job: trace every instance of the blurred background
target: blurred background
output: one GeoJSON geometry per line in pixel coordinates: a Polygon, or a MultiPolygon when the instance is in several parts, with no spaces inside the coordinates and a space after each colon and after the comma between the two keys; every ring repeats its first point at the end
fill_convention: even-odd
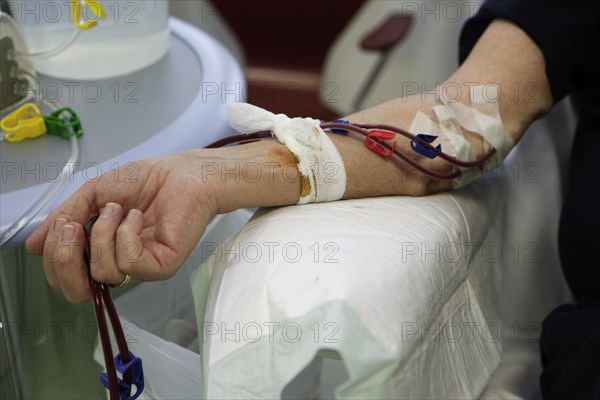
{"type": "Polygon", "coordinates": [[[479,2],[467,1],[376,1],[354,0],[310,1],[290,0],[284,1],[262,0],[239,2],[228,0],[205,1],[177,0],[170,3],[171,14],[192,23],[215,37],[229,49],[243,66],[247,81],[248,101],[275,112],[315,117],[326,120],[408,93],[412,94],[434,89],[436,84],[443,82],[457,66],[457,41],[462,24],[479,7],[479,2]]]}

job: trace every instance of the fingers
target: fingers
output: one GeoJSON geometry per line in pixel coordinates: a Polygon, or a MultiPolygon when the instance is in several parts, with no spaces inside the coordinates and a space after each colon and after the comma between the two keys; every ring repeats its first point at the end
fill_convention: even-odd
{"type": "Polygon", "coordinates": [[[67,216],[69,219],[82,224],[86,223],[89,219],[97,210],[95,206],[95,192],[94,185],[88,182],[82,186],[66,201],[57,209],[53,211],[37,230],[32,233],[26,242],[26,250],[34,254],[41,255],[44,253],[44,245],[48,235],[53,231],[55,220],[61,216],[67,216]]]}
{"type": "Polygon", "coordinates": [[[172,273],[164,272],[152,252],[144,247],[141,236],[144,225],[144,217],[142,212],[136,209],[130,210],[124,218],[124,210],[119,204],[110,203],[101,211],[100,216],[92,228],[91,241],[92,252],[91,263],[91,271],[93,279],[99,282],[115,285],[122,283],[127,273],[133,279],[140,281],[151,281],[168,278],[172,273]]]}
{"type": "MultiPolygon", "coordinates": [[[[99,216],[93,226],[90,239],[90,269],[93,280],[103,283],[117,285],[124,281],[125,275],[121,270],[120,264],[125,264],[138,261],[139,248],[141,244],[140,234],[143,226],[143,217],[141,212],[137,210],[130,211],[128,218],[123,219],[124,211],[121,205],[114,203],[108,203],[101,211],[99,216]],[[121,239],[117,245],[118,232],[120,231],[121,239]]],[[[88,277],[87,266],[84,260],[84,235],[86,234],[82,225],[72,220],[71,216],[62,214],[54,219],[46,234],[44,244],[44,270],[49,284],[54,288],[62,290],[68,301],[75,303],[80,303],[88,300],[91,296],[88,277]]]]}
{"type": "Polygon", "coordinates": [[[92,278],[98,282],[117,285],[123,281],[124,275],[119,269],[117,263],[117,257],[121,250],[115,244],[116,233],[122,219],[124,211],[121,205],[114,203],[108,203],[102,210],[92,229],[90,242],[91,258],[91,270],[92,278]]]}
{"type": "Polygon", "coordinates": [[[55,219],[51,232],[46,237],[45,244],[46,248],[43,265],[46,278],[51,287],[56,289],[60,289],[60,283],[57,275],[55,271],[55,265],[59,258],[60,253],[59,236],[64,225],[70,221],[70,216],[62,215],[55,219]]]}
{"type": "MultiPolygon", "coordinates": [[[[144,223],[144,215],[138,210],[132,209],[117,230],[117,243],[120,253],[118,258],[119,268],[122,272],[128,274],[137,280],[150,281],[154,281],[160,279],[166,279],[172,276],[172,272],[163,270],[154,254],[147,248],[145,248],[140,235],[143,229],[144,223]]],[[[156,244],[154,245],[162,247],[161,245],[156,244]]]]}
{"type": "MultiPolygon", "coordinates": [[[[170,265],[177,259],[176,250],[151,238],[142,240],[142,233],[144,229],[144,214],[136,209],[130,210],[126,216],[123,207],[116,203],[108,203],[100,212],[99,216],[92,228],[90,239],[90,271],[93,279],[102,283],[117,285],[123,282],[127,273],[133,280],[150,281],[166,279],[172,276],[177,269],[163,267],[159,259],[170,265]]],[[[62,290],[66,298],[73,303],[81,303],[91,298],[87,268],[84,259],[84,238],[85,232],[82,224],[72,219],[71,215],[59,214],[48,227],[43,245],[44,249],[44,269],[48,282],[52,287],[62,290]]]]}
{"type": "Polygon", "coordinates": [[[73,303],[81,303],[87,301],[90,297],[90,290],[87,275],[87,268],[83,258],[84,250],[84,231],[82,225],[76,222],[69,221],[69,216],[62,215],[55,219],[53,226],[48,232],[44,245],[45,250],[44,267],[48,281],[51,286],[62,290],[67,300],[73,303]]]}

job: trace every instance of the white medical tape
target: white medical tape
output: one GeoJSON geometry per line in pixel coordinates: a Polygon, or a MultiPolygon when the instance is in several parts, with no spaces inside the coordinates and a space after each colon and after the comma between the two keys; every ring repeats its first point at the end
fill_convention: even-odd
{"type": "Polygon", "coordinates": [[[444,105],[453,111],[460,126],[467,130],[480,135],[485,139],[484,150],[487,151],[491,145],[496,150],[496,159],[500,162],[506,157],[508,153],[514,146],[514,142],[502,124],[499,108],[497,92],[493,99],[489,99],[485,91],[490,88],[495,88],[494,86],[480,85],[471,86],[470,95],[471,104],[469,105],[454,101],[449,101],[444,95],[440,96],[444,105]]]}
{"type": "Polygon", "coordinates": [[[449,142],[451,142],[455,153],[455,157],[460,160],[469,161],[475,160],[475,156],[471,144],[464,136],[453,112],[452,109],[445,106],[434,106],[433,110],[436,115],[441,131],[441,136],[447,138],[449,142]]]}
{"type": "Polygon", "coordinates": [[[484,139],[484,151],[488,151],[492,146],[497,152],[482,167],[468,168],[460,168],[462,175],[453,182],[456,189],[478,178],[481,173],[496,167],[501,163],[514,146],[514,142],[503,125],[500,115],[498,102],[488,100],[485,91],[490,87],[482,85],[471,86],[470,105],[451,100],[440,90],[439,95],[443,104],[432,107],[438,121],[437,124],[422,112],[417,112],[409,131],[414,134],[420,133],[438,136],[438,140],[433,145],[441,144],[443,152],[463,161],[472,161],[476,159],[471,143],[463,136],[462,129],[466,130],[479,135],[484,139]]]}
{"type": "Polygon", "coordinates": [[[444,135],[440,135],[441,130],[438,124],[434,122],[424,113],[418,110],[409,129],[410,132],[416,135],[422,133],[439,137],[438,138],[435,145],[440,144],[442,149],[445,153],[455,157],[457,153],[451,140],[444,135]]]}
{"type": "Polygon", "coordinates": [[[324,202],[338,200],[343,197],[346,187],[346,173],[342,158],[333,142],[320,127],[320,121],[310,118],[290,118],[283,114],[274,114],[261,108],[245,103],[230,103],[228,107],[228,119],[232,128],[241,133],[249,133],[270,130],[276,138],[292,152],[298,161],[298,167],[300,174],[310,182],[310,193],[300,198],[297,204],[304,204],[314,202],[324,202]]]}

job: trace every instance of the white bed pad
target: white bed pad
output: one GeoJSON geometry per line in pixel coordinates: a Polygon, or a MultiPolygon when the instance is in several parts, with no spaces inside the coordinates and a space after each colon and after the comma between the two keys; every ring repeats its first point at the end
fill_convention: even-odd
{"type": "Polygon", "coordinates": [[[340,356],[350,379],[336,389],[336,398],[477,398],[501,359],[502,329],[496,306],[497,292],[496,277],[502,250],[495,240],[496,229],[492,229],[496,206],[501,205],[499,190],[486,182],[482,181],[460,190],[423,198],[393,197],[355,200],[262,210],[225,246],[221,246],[191,277],[198,318],[203,398],[278,398],[287,384],[317,357],[340,356]]]}

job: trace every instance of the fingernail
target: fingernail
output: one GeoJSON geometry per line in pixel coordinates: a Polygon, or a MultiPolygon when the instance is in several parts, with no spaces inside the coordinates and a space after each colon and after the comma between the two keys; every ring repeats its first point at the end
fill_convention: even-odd
{"type": "Polygon", "coordinates": [[[54,227],[54,232],[56,236],[60,235],[62,228],[68,221],[66,219],[62,218],[58,218],[55,220],[54,227]]]}
{"type": "Polygon", "coordinates": [[[129,222],[133,222],[137,220],[139,220],[142,215],[141,211],[140,211],[136,209],[131,209],[128,213],[126,220],[129,222]]]}
{"type": "Polygon", "coordinates": [[[104,208],[102,212],[101,211],[101,216],[102,218],[106,218],[110,217],[113,213],[115,209],[115,204],[113,203],[107,203],[104,208]]]}
{"type": "Polygon", "coordinates": [[[71,225],[64,225],[61,231],[60,241],[63,243],[71,242],[74,239],[75,227],[71,225]]]}

